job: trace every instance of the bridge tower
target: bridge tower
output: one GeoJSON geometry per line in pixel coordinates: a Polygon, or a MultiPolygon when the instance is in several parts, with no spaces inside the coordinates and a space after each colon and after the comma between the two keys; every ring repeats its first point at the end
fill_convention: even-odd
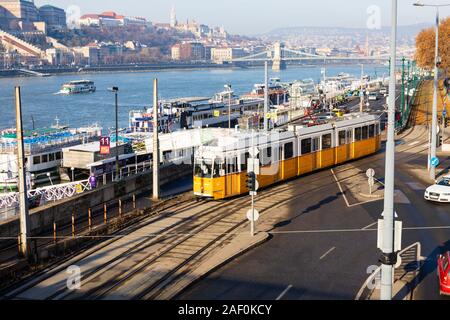
{"type": "Polygon", "coordinates": [[[276,42],[274,45],[273,64],[272,69],[275,71],[285,70],[286,68],[286,63],[284,59],[284,53],[283,48],[284,50],[284,44],[280,42],[276,42]]]}

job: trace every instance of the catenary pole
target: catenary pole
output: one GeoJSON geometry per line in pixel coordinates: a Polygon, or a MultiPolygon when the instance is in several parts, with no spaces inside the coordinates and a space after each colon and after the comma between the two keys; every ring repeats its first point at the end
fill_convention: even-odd
{"type": "Polygon", "coordinates": [[[268,119],[267,117],[269,112],[269,93],[268,74],[268,63],[269,62],[265,61],[265,81],[264,100],[264,131],[266,131],[267,132],[269,128],[268,119]]]}
{"type": "MultiPolygon", "coordinates": [[[[439,14],[439,7],[436,7],[436,27],[435,50],[434,87],[433,103],[432,112],[431,140],[431,147],[430,160],[436,157],[437,151],[437,141],[438,113],[437,109],[438,101],[439,79],[439,26],[440,21],[439,14]]],[[[436,178],[436,167],[432,165],[430,167],[430,178],[435,181],[436,178]]]]}
{"type": "Polygon", "coordinates": [[[154,86],[153,91],[153,200],[159,200],[160,191],[159,178],[159,140],[158,133],[159,135],[158,120],[159,103],[158,98],[158,79],[155,78],[153,85],[154,86]]]}
{"type": "Polygon", "coordinates": [[[23,136],[22,116],[21,101],[21,94],[20,87],[15,87],[16,118],[17,144],[18,148],[18,169],[19,191],[20,226],[20,254],[24,257],[28,257],[28,241],[27,237],[29,230],[29,213],[26,178],[26,171],[25,154],[23,136]]]}

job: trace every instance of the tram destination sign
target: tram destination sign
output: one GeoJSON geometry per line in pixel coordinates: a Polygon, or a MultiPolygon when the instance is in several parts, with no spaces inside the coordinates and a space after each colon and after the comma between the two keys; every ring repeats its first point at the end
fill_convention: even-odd
{"type": "Polygon", "coordinates": [[[110,155],[110,143],[111,145],[110,137],[101,137],[100,140],[100,155],[110,155]]]}

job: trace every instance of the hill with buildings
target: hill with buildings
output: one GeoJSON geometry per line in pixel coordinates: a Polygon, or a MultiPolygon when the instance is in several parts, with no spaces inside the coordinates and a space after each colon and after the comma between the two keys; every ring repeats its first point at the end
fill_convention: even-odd
{"type": "MultiPolygon", "coordinates": [[[[379,55],[386,54],[389,47],[390,35],[390,27],[384,27],[377,29],[371,30],[367,28],[346,28],[324,27],[311,27],[305,26],[301,27],[279,28],[258,36],[267,41],[284,41],[289,47],[307,48],[309,52],[327,53],[334,49],[338,49],[342,51],[363,53],[367,55],[379,55]]],[[[417,25],[401,26],[398,27],[398,42],[400,50],[404,55],[410,56],[414,54],[415,39],[417,34],[424,28],[429,26],[426,24],[415,24],[417,25]]]]}

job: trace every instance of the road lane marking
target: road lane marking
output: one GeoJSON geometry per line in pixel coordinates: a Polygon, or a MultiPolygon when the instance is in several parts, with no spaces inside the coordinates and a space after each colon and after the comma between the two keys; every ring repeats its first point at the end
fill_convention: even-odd
{"type": "Polygon", "coordinates": [[[346,203],[347,207],[350,207],[349,201],[348,200],[338,179],[333,169],[331,169],[331,171],[338,186],[344,199],[346,203]]]}
{"type": "Polygon", "coordinates": [[[379,221],[375,222],[363,228],[362,229],[362,230],[366,230],[379,223],[377,222],[379,221]]]}
{"type": "MultiPolygon", "coordinates": [[[[286,231],[279,231],[269,232],[272,234],[314,234],[335,233],[346,233],[369,232],[376,232],[379,230],[377,229],[338,229],[334,230],[330,229],[331,230],[308,230],[286,231]]],[[[437,226],[433,227],[411,227],[403,228],[404,231],[411,231],[434,230],[450,230],[450,226],[437,226]]]]}
{"type": "Polygon", "coordinates": [[[288,292],[288,291],[294,286],[290,285],[277,297],[276,301],[278,301],[282,299],[288,292]]]}
{"type": "Polygon", "coordinates": [[[398,204],[411,204],[411,202],[408,197],[407,197],[403,191],[397,189],[396,191],[395,189],[394,195],[395,203],[398,204]]]}
{"type": "Polygon", "coordinates": [[[320,257],[320,260],[322,260],[332,252],[336,249],[336,247],[332,247],[332,248],[320,257]]]}
{"type": "Polygon", "coordinates": [[[420,143],[419,141],[415,141],[415,142],[409,144],[408,146],[412,146],[416,145],[420,143]]]}
{"type": "Polygon", "coordinates": [[[375,199],[366,201],[353,204],[349,206],[351,208],[356,206],[360,206],[361,205],[370,203],[380,201],[385,199],[383,198],[379,198],[375,199]]]}

